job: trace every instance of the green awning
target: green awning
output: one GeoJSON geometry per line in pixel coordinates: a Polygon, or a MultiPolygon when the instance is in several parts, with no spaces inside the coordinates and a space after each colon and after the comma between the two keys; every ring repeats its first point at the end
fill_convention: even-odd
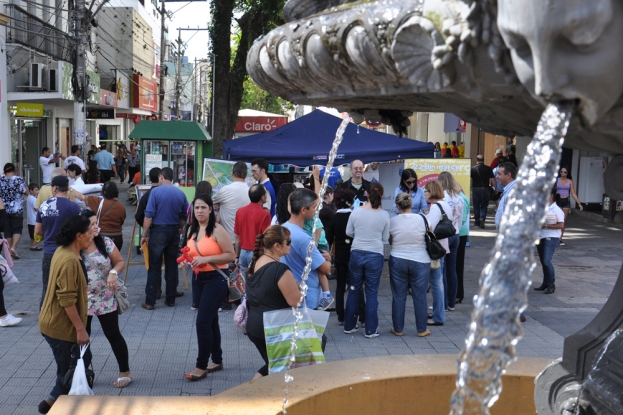
{"type": "Polygon", "coordinates": [[[145,120],[138,123],[129,136],[130,139],[150,140],[168,140],[191,141],[211,141],[212,139],[204,127],[204,126],[197,122],[185,121],[165,121],[145,120]]]}

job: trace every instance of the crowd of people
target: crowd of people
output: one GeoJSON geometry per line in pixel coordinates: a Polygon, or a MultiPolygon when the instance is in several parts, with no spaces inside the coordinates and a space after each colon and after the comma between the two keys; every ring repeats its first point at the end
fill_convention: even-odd
{"type": "MultiPolygon", "coordinates": [[[[464,298],[463,276],[466,242],[470,224],[470,198],[449,171],[419,188],[416,171],[404,168],[393,194],[395,217],[381,207],[386,191],[381,183],[364,179],[365,165],[358,159],[350,164],[351,177],[347,181],[337,180],[326,191],[319,217],[315,218],[321,186],[321,171],[315,168],[306,188],[296,183],[281,183],[276,194],[264,159],[254,159],[250,171],[256,184],[246,185],[247,164],[239,161],[232,166],[232,182],[213,193],[209,182],[198,182],[193,201],[189,204],[184,193],[175,186],[172,168],[154,168],[145,173],[153,186],[139,200],[135,218],[142,231],[140,245],[146,249],[147,273],[143,309],[153,311],[164,293],[164,305],[172,308],[183,293],[178,291],[178,257],[184,248],[193,271],[191,308],[196,311],[197,357],[194,368],[183,376],[190,381],[202,380],[210,373],[224,369],[218,311],[227,307],[229,265],[236,262],[246,277],[247,334],[265,362],[254,377],[268,376],[268,361],[262,316],[265,312],[304,305],[308,308],[335,311],[345,334],[352,334],[363,328],[365,338],[379,337],[378,293],[389,243],[388,269],[392,300],[391,335],[404,336],[407,295],[412,294],[416,333],[420,338],[433,334],[434,326],[443,326],[447,316],[464,298]],[[426,232],[433,231],[443,222],[450,222],[453,231],[438,240],[447,253],[438,260],[431,260],[425,240],[426,232]],[[298,283],[309,266],[305,297],[301,303],[298,283]],[[330,291],[329,276],[336,278],[335,291],[330,291]],[[432,301],[429,307],[426,294],[430,288],[432,301]],[[163,291],[161,269],[163,262],[165,287],[163,291]]],[[[26,184],[11,163],[6,164],[0,182],[0,218],[11,259],[21,259],[17,250],[23,227],[23,213],[26,209],[32,251],[43,251],[39,327],[57,363],[57,377],[52,391],[39,405],[39,413],[47,413],[59,396],[69,392],[63,380],[75,355],[74,344],[89,344],[92,318],[96,315],[117,361],[120,370],[113,386],[122,389],[132,383],[127,344],[120,330],[116,293],[124,263],[120,250],[124,244],[122,230],[127,215],[112,176],[124,181],[124,167],[103,147],[91,156],[86,171],[77,147],[67,159],[45,148],[42,152],[43,185],[26,184]],[[70,186],[82,182],[103,182],[102,196],[85,196],[70,186]],[[65,159],[65,168],[54,167],[58,159],[65,159]]],[[[556,289],[552,258],[562,236],[570,196],[578,202],[567,168],[563,168],[552,197],[537,250],[544,270],[544,283],[534,289],[550,294],[556,289]]],[[[500,192],[495,220],[497,229],[518,173],[515,164],[501,159],[495,176],[480,154],[471,172],[475,225],[484,228],[489,200],[489,189],[500,192]]],[[[0,285],[0,326],[16,325],[21,321],[4,310],[3,285],[0,285]]],[[[130,174],[140,172],[140,159],[128,164],[130,174]]],[[[121,155],[128,160],[137,154],[122,151],[121,155]]],[[[92,358],[90,351],[84,358],[87,364],[92,358]]]]}

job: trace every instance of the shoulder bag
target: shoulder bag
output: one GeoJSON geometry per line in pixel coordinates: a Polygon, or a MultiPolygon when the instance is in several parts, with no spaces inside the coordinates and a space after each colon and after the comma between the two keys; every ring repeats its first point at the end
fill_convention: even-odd
{"type": "Polygon", "coordinates": [[[446,255],[446,250],[437,239],[434,233],[430,229],[425,215],[420,214],[423,218],[426,230],[424,236],[426,245],[426,249],[431,259],[435,263],[431,263],[431,269],[438,269],[440,265],[439,260],[446,255]]]}
{"type": "Polygon", "coordinates": [[[434,230],[434,234],[438,240],[448,238],[456,234],[456,229],[452,223],[452,222],[447,216],[440,203],[435,203],[440,210],[442,214],[442,218],[437,225],[434,230]]]}
{"type": "MultiPolygon", "coordinates": [[[[130,304],[128,295],[127,288],[121,279],[117,278],[117,289],[114,294],[117,304],[117,311],[120,316],[122,314],[130,308],[130,304]]],[[[107,281],[107,277],[101,271],[91,260],[88,254],[85,251],[83,257],[100,276],[103,280],[107,281]]]]}
{"type": "MultiPolygon", "coordinates": [[[[209,262],[209,266],[210,265],[220,274],[224,277],[228,285],[228,296],[226,300],[227,302],[232,303],[240,300],[244,295],[246,285],[244,277],[241,270],[237,265],[234,270],[228,275],[223,272],[215,263],[209,262]]],[[[199,255],[203,256],[199,249],[198,244],[196,239],[194,239],[194,244],[197,251],[199,255]]]]}

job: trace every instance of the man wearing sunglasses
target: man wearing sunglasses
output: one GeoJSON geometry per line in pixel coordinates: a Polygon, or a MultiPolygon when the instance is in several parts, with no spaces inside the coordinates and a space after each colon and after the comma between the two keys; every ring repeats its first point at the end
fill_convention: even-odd
{"type": "Polygon", "coordinates": [[[351,178],[343,183],[340,187],[342,189],[350,189],[354,191],[357,199],[361,202],[367,202],[367,197],[366,192],[371,183],[363,178],[364,170],[364,163],[360,160],[354,160],[351,164],[350,170],[351,178]]]}

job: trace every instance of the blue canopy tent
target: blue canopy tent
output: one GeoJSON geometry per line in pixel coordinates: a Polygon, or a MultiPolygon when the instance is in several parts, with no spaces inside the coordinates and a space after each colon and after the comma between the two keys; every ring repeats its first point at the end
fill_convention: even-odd
{"type": "MultiPolygon", "coordinates": [[[[311,165],[325,165],[337,130],[342,120],[321,110],[317,110],[272,131],[223,142],[223,158],[230,160],[250,161],[255,158],[263,158],[270,164],[289,164],[303,167],[311,165]]],[[[358,159],[365,163],[387,161],[409,158],[433,158],[434,145],[406,138],[400,138],[396,136],[375,131],[350,123],[346,130],[335,161],[336,165],[346,164],[358,159]]]]}

